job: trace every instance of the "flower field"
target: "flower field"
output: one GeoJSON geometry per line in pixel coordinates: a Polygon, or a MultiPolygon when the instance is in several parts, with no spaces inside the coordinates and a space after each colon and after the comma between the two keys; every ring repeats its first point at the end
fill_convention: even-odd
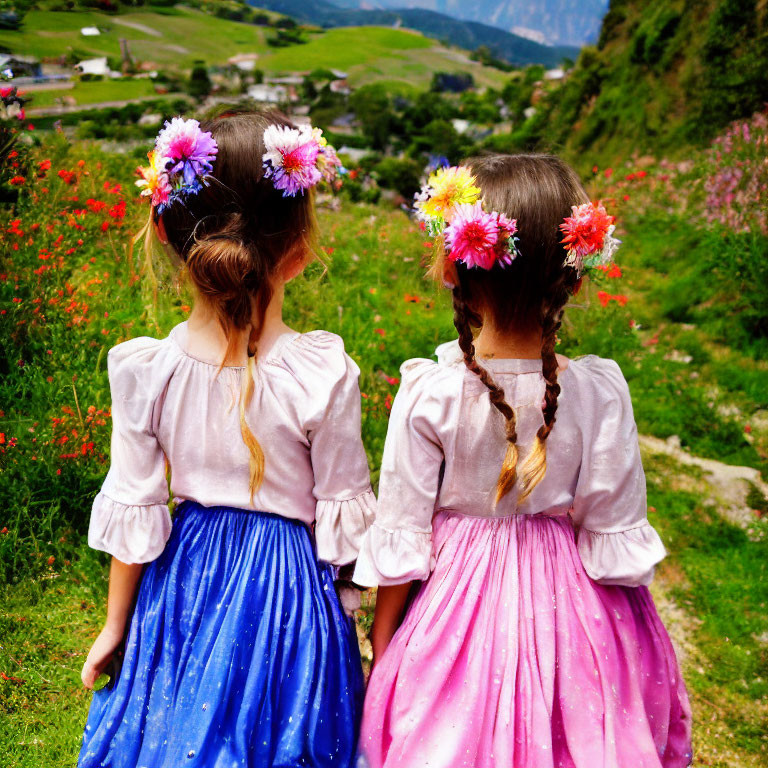
{"type": "MultiPolygon", "coordinates": [[[[0,574],[3,607],[0,616],[0,750],[4,764],[18,768],[73,766],[89,698],[79,685],[79,667],[104,615],[107,558],[84,545],[91,503],[107,469],[111,420],[105,355],[113,344],[142,334],[164,335],[189,312],[190,296],[165,284],[155,298],[143,271],[141,254],[128,246],[147,215],[133,182],[142,153],[111,155],[55,134],[21,151],[5,184],[19,193],[17,202],[4,206],[0,228],[0,574]]],[[[617,358],[630,382],[640,434],[677,444],[694,456],[768,472],[768,228],[765,216],[768,138],[765,113],[730,127],[708,150],[675,163],[639,157],[609,167],[593,166],[589,190],[616,216],[622,245],[617,266],[605,270],[570,309],[558,351],[572,355],[591,353],[617,358]]],[[[768,504],[759,484],[739,485],[735,501],[703,469],[649,448],[646,457],[652,519],[670,551],[653,589],[681,655],[696,714],[697,766],[765,766],[768,753],[768,504]]],[[[288,321],[300,331],[321,327],[341,334],[362,370],[363,428],[374,481],[402,360],[431,354],[437,344],[453,337],[449,302],[423,276],[432,243],[401,210],[352,202],[342,196],[321,206],[322,258],[288,288],[288,321]]],[[[360,617],[361,634],[371,618],[365,611],[360,617]]]]}

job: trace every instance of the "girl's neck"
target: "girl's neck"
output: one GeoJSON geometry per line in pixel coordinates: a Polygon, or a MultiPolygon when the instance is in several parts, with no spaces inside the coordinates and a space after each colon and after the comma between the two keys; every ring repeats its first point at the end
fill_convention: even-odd
{"type": "MultiPolygon", "coordinates": [[[[276,286],[271,300],[266,310],[264,320],[257,337],[256,331],[252,325],[238,333],[235,357],[227,361],[227,365],[244,365],[247,361],[247,349],[256,350],[257,357],[262,357],[268,352],[279,337],[293,330],[284,323],[282,314],[284,297],[284,285],[276,286]]],[[[202,359],[211,360],[222,360],[227,351],[227,339],[214,313],[206,306],[205,302],[197,299],[187,322],[187,326],[190,352],[202,359]]]]}
{"type": "Polygon", "coordinates": [[[505,359],[537,359],[541,358],[542,341],[541,328],[522,330],[515,329],[501,331],[489,323],[485,322],[475,340],[475,349],[478,357],[505,359]]]}

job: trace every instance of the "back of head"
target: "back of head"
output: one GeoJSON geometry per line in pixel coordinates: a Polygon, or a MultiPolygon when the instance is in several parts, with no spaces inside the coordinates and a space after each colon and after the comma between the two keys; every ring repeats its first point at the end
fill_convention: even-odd
{"type": "Polygon", "coordinates": [[[484,208],[504,214],[517,222],[517,248],[520,254],[511,264],[489,270],[467,269],[459,265],[466,301],[472,306],[486,309],[498,330],[535,328],[539,325],[546,329],[548,319],[564,306],[578,279],[576,270],[565,265],[567,253],[562,243],[559,227],[570,214],[573,207],[590,201],[579,179],[570,166],[554,155],[493,155],[470,159],[465,163],[471,170],[482,193],[484,208]]]}
{"type": "MultiPolygon", "coordinates": [[[[463,164],[471,171],[485,211],[503,215],[516,223],[514,258],[498,261],[489,269],[468,266],[460,261],[455,262],[459,282],[453,289],[454,318],[465,363],[488,386],[491,402],[506,419],[507,449],[498,483],[497,500],[509,492],[519,480],[519,502],[523,501],[543,478],[546,471],[546,441],[554,425],[560,386],[557,380],[556,336],[561,324],[564,308],[579,282],[579,271],[568,263],[568,253],[561,240],[560,226],[575,206],[587,203],[589,199],[577,175],[565,162],[553,155],[489,155],[468,160],[463,164]],[[544,422],[537,433],[534,445],[518,473],[517,423],[514,409],[506,402],[503,391],[476,358],[472,331],[483,323],[483,318],[502,334],[513,330],[541,334],[542,371],[547,386],[542,410],[544,422]]],[[[442,274],[442,263],[439,259],[435,271],[442,274]]],[[[443,250],[442,259],[449,257],[443,250]]]]}
{"type": "Polygon", "coordinates": [[[312,253],[316,230],[312,193],[285,197],[265,175],[263,161],[265,150],[264,133],[269,126],[294,127],[287,117],[276,111],[228,111],[201,123],[200,130],[210,132],[218,148],[213,168],[199,193],[174,200],[162,213],[162,221],[170,244],[184,263],[189,276],[199,296],[215,313],[230,342],[224,362],[234,353],[235,331],[241,331],[254,321],[258,330],[272,295],[271,280],[276,270],[289,257],[312,253]]]}

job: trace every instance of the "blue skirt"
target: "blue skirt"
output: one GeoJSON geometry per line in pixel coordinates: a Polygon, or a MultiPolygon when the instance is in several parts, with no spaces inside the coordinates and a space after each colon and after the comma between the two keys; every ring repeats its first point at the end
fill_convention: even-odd
{"type": "Polygon", "coordinates": [[[127,638],[123,665],[114,687],[94,693],[78,763],[81,768],[295,768],[300,766],[346,768],[353,766],[362,701],[363,678],[354,624],[343,612],[334,589],[332,567],[317,561],[311,534],[303,523],[276,515],[186,502],[177,509],[170,538],[162,555],[145,568],[127,638]]]}

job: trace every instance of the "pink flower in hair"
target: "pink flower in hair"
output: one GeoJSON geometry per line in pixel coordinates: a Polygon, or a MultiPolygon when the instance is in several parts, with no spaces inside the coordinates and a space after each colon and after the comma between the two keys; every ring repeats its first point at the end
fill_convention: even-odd
{"type": "Polygon", "coordinates": [[[321,148],[311,129],[307,127],[297,129],[271,124],[265,131],[264,136],[265,151],[263,158],[266,178],[272,178],[275,188],[282,191],[284,197],[297,195],[312,187],[320,181],[322,176],[316,165],[321,148]]]}
{"type": "Polygon", "coordinates": [[[460,204],[455,207],[450,224],[445,228],[445,240],[449,250],[448,256],[451,261],[464,263],[468,268],[478,267],[489,271],[497,261],[503,264],[511,263],[513,256],[509,245],[516,228],[516,223],[499,213],[488,213],[483,211],[481,203],[470,204],[460,204]]]}
{"type": "Polygon", "coordinates": [[[608,215],[602,203],[587,203],[579,206],[572,206],[572,216],[565,219],[560,228],[564,235],[561,242],[569,253],[579,258],[602,252],[609,231],[615,220],[613,216],[608,215]]]}

